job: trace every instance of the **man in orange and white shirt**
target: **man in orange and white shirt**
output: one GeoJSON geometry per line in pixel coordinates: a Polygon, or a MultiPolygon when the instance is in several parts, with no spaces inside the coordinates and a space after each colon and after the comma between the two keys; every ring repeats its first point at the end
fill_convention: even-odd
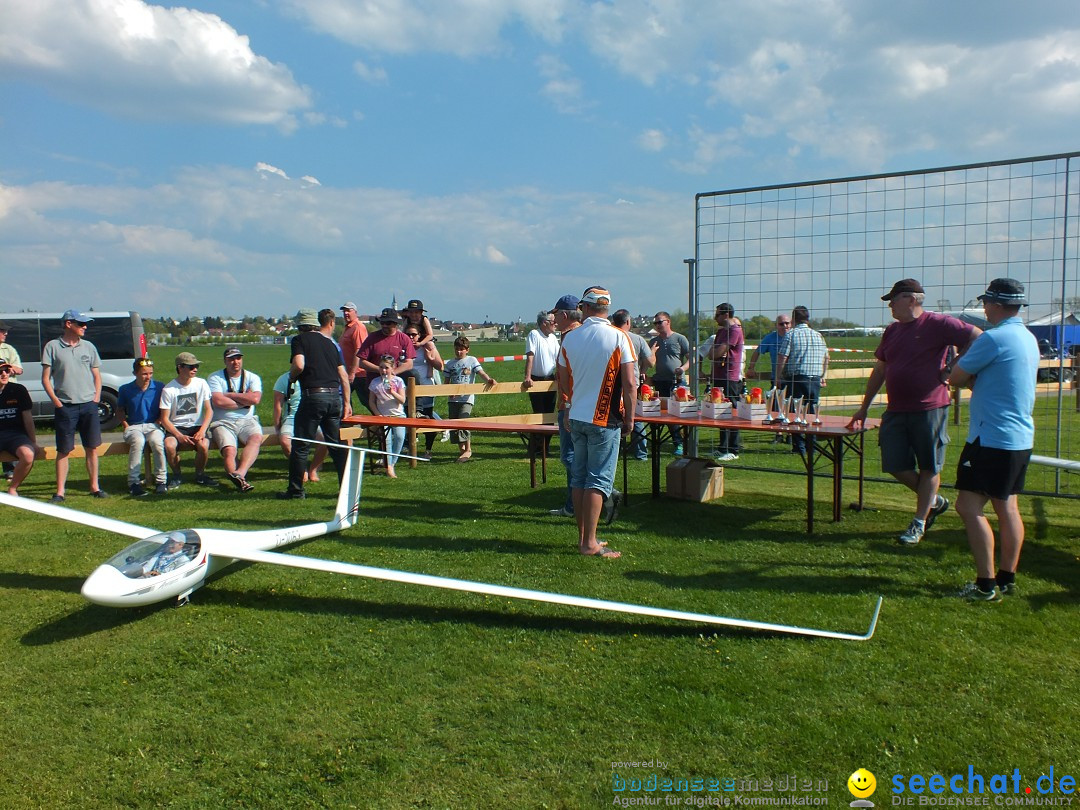
{"type": "Polygon", "coordinates": [[[574,454],[570,476],[575,515],[579,531],[579,550],[583,555],[617,558],[621,553],[598,543],[596,536],[596,526],[606,497],[610,495],[614,481],[622,435],[632,432],[637,382],[634,376],[634,352],[627,335],[606,320],[612,297],[606,289],[593,286],[584,291],[579,306],[585,318],[581,326],[564,336],[559,356],[557,372],[560,393],[567,398],[569,426],[573,440],[574,454]]]}

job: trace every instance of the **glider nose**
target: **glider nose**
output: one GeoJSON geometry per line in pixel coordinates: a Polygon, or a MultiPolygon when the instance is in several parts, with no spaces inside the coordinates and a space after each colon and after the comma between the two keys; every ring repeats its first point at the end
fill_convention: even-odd
{"type": "Polygon", "coordinates": [[[132,580],[111,565],[103,564],[93,571],[83,584],[81,591],[84,598],[93,603],[100,605],[114,607],[122,607],[126,605],[123,598],[132,590],[132,580]]]}

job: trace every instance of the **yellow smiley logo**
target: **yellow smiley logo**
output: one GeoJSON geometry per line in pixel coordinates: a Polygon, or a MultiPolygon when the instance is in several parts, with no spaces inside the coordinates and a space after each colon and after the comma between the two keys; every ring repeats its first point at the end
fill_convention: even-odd
{"type": "Polygon", "coordinates": [[[847,784],[849,790],[854,797],[861,799],[866,798],[873,794],[876,789],[876,778],[871,772],[864,768],[860,768],[851,774],[848,779],[847,784]]]}

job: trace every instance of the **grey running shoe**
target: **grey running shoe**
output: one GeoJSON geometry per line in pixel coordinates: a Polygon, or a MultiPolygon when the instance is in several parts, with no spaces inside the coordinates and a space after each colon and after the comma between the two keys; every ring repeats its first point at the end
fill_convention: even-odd
{"type": "Polygon", "coordinates": [[[149,494],[147,490],[139,483],[133,483],[130,488],[130,495],[133,497],[144,497],[149,494]]]}
{"type": "Polygon", "coordinates": [[[109,498],[109,494],[103,491],[99,489],[100,490],[94,490],[89,493],[91,497],[99,499],[109,498]]]}
{"type": "Polygon", "coordinates": [[[174,490],[178,488],[182,485],[182,479],[180,475],[169,475],[167,481],[167,490],[174,490]]]}
{"type": "Polygon", "coordinates": [[[564,505],[561,508],[549,510],[549,515],[553,517],[573,517],[574,513],[566,509],[564,505]]]}
{"type": "Polygon", "coordinates": [[[913,518],[906,531],[898,537],[899,544],[909,546],[918,545],[923,537],[925,532],[925,527],[922,521],[913,518]]]}
{"type": "Polygon", "coordinates": [[[989,591],[985,591],[979,588],[975,582],[970,582],[963,587],[958,594],[962,599],[975,602],[998,602],[1002,601],[1002,594],[1000,590],[996,585],[989,591]]]}
{"type": "Polygon", "coordinates": [[[998,588],[1002,596],[1019,596],[1019,591],[1015,581],[1004,585],[999,585],[998,588]]]}
{"type": "Polygon", "coordinates": [[[211,487],[215,487],[218,485],[216,480],[204,473],[196,476],[195,483],[202,486],[211,487]]]}
{"type": "Polygon", "coordinates": [[[167,484],[163,482],[164,483],[158,483],[155,488],[155,494],[162,495],[167,494],[168,490],[167,484]]]}
{"type": "Polygon", "coordinates": [[[937,502],[931,509],[925,522],[924,532],[931,528],[938,516],[942,515],[949,509],[950,503],[948,499],[939,494],[937,497],[937,502]]]}

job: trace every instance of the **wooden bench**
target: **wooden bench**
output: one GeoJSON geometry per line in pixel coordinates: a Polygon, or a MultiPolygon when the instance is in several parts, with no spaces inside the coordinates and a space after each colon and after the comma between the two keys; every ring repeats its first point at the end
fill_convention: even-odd
{"type": "MultiPolygon", "coordinates": [[[[95,455],[99,456],[116,455],[127,455],[129,450],[127,442],[121,441],[104,442],[95,449],[95,455]]],[[[54,444],[38,447],[34,460],[55,460],[57,453],[54,444]]],[[[364,436],[364,428],[356,427],[342,427],[340,435],[343,441],[359,439],[364,436]]],[[[263,433],[262,440],[263,446],[280,444],[279,435],[275,432],[263,433]]],[[[69,455],[68,458],[85,458],[85,449],[77,442],[75,447],[69,455]]],[[[15,457],[11,453],[0,452],[0,461],[15,461],[15,457]]],[[[211,449],[217,449],[215,444],[211,439],[211,449]]],[[[264,425],[264,431],[270,430],[264,425]]]]}

